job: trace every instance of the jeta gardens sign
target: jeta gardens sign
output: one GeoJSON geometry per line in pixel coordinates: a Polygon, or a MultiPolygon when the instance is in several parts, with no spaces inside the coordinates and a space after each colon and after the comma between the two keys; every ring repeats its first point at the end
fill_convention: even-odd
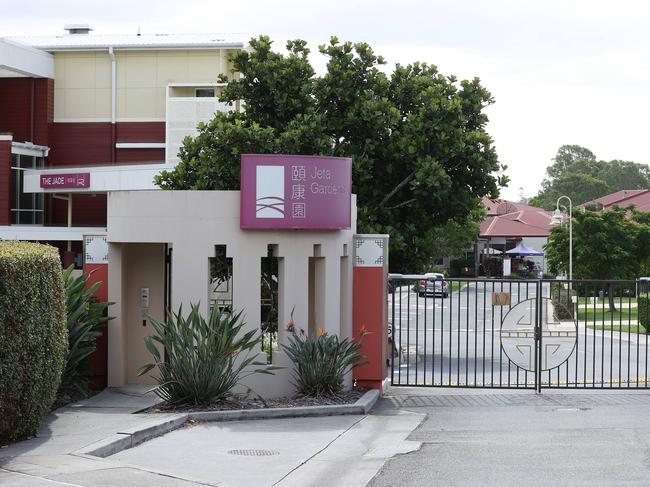
{"type": "Polygon", "coordinates": [[[249,154],[241,156],[241,211],[240,224],[242,229],[310,229],[314,230],[347,229],[351,227],[351,198],[352,162],[351,158],[293,155],[259,155],[249,154]]]}

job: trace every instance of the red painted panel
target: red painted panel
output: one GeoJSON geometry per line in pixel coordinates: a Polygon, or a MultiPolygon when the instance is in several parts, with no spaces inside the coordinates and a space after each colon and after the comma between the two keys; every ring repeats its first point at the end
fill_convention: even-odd
{"type": "Polygon", "coordinates": [[[116,154],[116,161],[118,164],[143,163],[163,163],[165,160],[165,149],[117,149],[116,154]]]}
{"type": "Polygon", "coordinates": [[[379,388],[384,378],[385,365],[383,361],[383,350],[385,346],[385,327],[383,320],[385,280],[383,267],[354,267],[353,272],[353,333],[355,338],[359,337],[364,329],[371,333],[364,337],[362,346],[361,353],[367,356],[368,363],[354,369],[353,376],[359,384],[379,388]]]}
{"type": "Polygon", "coordinates": [[[117,122],[116,142],[165,142],[166,133],[165,135],[166,126],[165,122],[117,122]]]}
{"type": "MultiPolygon", "coordinates": [[[[94,226],[105,227],[107,223],[107,198],[105,194],[73,194],[73,205],[72,220],[73,226],[94,226]]],[[[49,225],[58,226],[67,226],[67,201],[51,198],[51,204],[49,213],[47,217],[49,225]]]]}
{"type": "Polygon", "coordinates": [[[66,123],[56,122],[51,124],[49,134],[50,144],[49,163],[53,166],[64,166],[78,165],[85,166],[111,164],[111,124],[98,122],[80,123],[66,123]]]}
{"type": "Polygon", "coordinates": [[[0,141],[0,225],[9,225],[11,220],[10,217],[10,187],[11,165],[11,141],[0,141]]]}
{"type": "Polygon", "coordinates": [[[49,124],[53,122],[54,102],[54,80],[48,78],[34,79],[34,144],[49,146],[49,124]]]}
{"type": "MultiPolygon", "coordinates": [[[[92,374],[91,381],[94,389],[104,389],[107,385],[107,373],[108,369],[107,365],[108,335],[107,326],[103,326],[102,335],[96,340],[96,350],[90,357],[90,363],[92,374]]],[[[102,284],[94,294],[100,301],[108,301],[108,264],[86,264],[84,270],[87,275],[87,288],[100,281],[102,284]]]]}
{"type": "Polygon", "coordinates": [[[32,78],[0,78],[0,133],[5,132],[12,133],[14,141],[31,141],[32,101],[32,78]]]}

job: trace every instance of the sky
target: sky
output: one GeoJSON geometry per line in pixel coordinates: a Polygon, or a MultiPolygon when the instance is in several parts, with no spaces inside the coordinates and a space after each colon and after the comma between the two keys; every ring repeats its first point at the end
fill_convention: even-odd
{"type": "MultiPolygon", "coordinates": [[[[641,1],[515,0],[392,1],[322,0],[238,0],[234,1],[206,0],[73,0],[0,0],[0,36],[60,34],[65,23],[88,22],[98,34],[141,33],[223,33],[266,34],[275,40],[275,49],[282,50],[287,39],[306,39],[314,52],[334,34],[342,41],[366,41],[391,64],[421,61],[435,64],[442,73],[464,79],[478,77],[496,100],[487,110],[490,120],[487,130],[493,137],[500,161],[508,166],[509,186],[502,190],[502,196],[512,200],[537,194],[547,166],[561,145],[574,143],[589,148],[602,160],[619,159],[650,163],[647,136],[650,125],[650,4],[641,1]]],[[[314,53],[313,65],[322,72],[324,60],[314,53]]]]}

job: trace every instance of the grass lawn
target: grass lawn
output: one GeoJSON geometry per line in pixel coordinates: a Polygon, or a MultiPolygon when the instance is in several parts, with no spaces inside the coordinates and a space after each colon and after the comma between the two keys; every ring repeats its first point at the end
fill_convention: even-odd
{"type": "Polygon", "coordinates": [[[624,323],[622,324],[610,324],[598,325],[588,324],[587,328],[600,330],[613,331],[611,332],[635,333],[635,334],[639,333],[643,334],[646,333],[646,329],[640,325],[628,325],[624,323]]]}
{"type": "Polygon", "coordinates": [[[457,291],[463,286],[467,284],[466,282],[450,281],[448,281],[448,284],[450,292],[453,292],[457,291]]]}
{"type": "Polygon", "coordinates": [[[638,318],[637,308],[633,308],[629,309],[625,307],[615,310],[613,314],[610,312],[609,307],[601,305],[597,305],[596,309],[590,308],[578,308],[578,317],[579,321],[585,321],[589,322],[600,321],[611,321],[618,322],[632,320],[637,320],[638,318]]]}
{"type": "MultiPolygon", "coordinates": [[[[625,306],[629,303],[636,304],[636,297],[615,297],[615,303],[617,307],[621,304],[625,306]]],[[[578,304],[592,304],[592,297],[578,297],[578,304]]],[[[598,298],[596,306],[599,307],[603,302],[607,307],[608,299],[606,296],[603,298],[598,298]]]]}

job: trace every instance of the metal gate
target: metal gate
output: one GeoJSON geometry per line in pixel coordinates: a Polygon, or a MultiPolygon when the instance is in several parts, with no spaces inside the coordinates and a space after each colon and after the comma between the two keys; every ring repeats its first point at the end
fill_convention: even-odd
{"type": "Polygon", "coordinates": [[[388,308],[392,339],[391,380],[393,385],[418,386],[514,388],[529,388],[539,391],[543,388],[647,388],[648,337],[644,323],[650,328],[650,310],[646,302],[648,291],[646,281],[491,279],[444,279],[430,275],[396,275],[390,274],[388,308]]]}

